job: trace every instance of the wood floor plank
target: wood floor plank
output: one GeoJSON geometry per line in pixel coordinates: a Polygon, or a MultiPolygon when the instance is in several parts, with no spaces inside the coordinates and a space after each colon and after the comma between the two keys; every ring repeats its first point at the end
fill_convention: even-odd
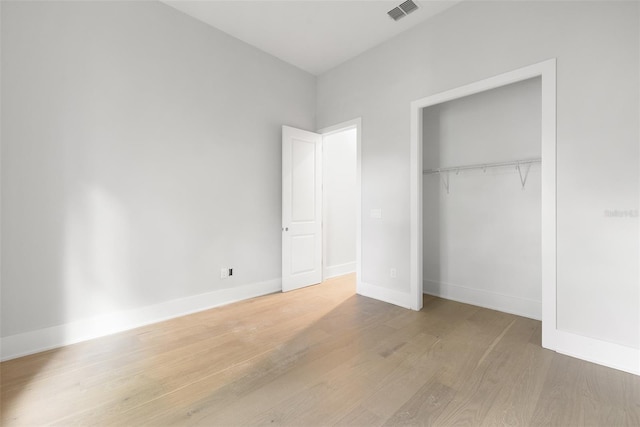
{"type": "Polygon", "coordinates": [[[406,349],[407,356],[393,372],[389,375],[387,380],[378,384],[372,394],[360,405],[380,417],[383,421],[390,418],[413,396],[424,386],[438,370],[438,365],[433,362],[434,348],[441,340],[428,334],[421,334],[414,337],[412,341],[406,349]]]}
{"type": "Polygon", "coordinates": [[[274,423],[280,424],[309,425],[320,420],[329,425],[334,424],[348,413],[372,392],[373,388],[378,384],[387,380],[388,376],[393,370],[406,356],[404,352],[400,351],[406,344],[406,338],[397,334],[391,334],[365,354],[360,354],[324,374],[317,375],[308,387],[289,399],[282,402],[268,411],[249,421],[248,425],[266,425],[274,423]],[[317,401],[322,401],[324,405],[317,405],[317,401]]]}
{"type": "Polygon", "coordinates": [[[506,384],[502,384],[493,404],[483,420],[482,425],[488,427],[499,425],[518,426],[527,426],[531,423],[538,399],[541,395],[544,382],[554,356],[553,352],[545,351],[539,347],[526,343],[524,352],[520,356],[521,368],[509,378],[506,384]]]}
{"type": "Polygon", "coordinates": [[[382,418],[360,405],[359,405],[335,423],[335,426],[340,427],[377,427],[383,425],[384,420],[382,418]]]}
{"type": "Polygon", "coordinates": [[[560,425],[569,423],[598,426],[605,425],[640,425],[640,378],[591,363],[556,354],[548,373],[531,422],[538,425],[545,424],[560,425]]]}
{"type": "MultiPolygon", "coordinates": [[[[442,413],[436,420],[436,424],[449,425],[465,424],[470,425],[480,425],[485,419],[492,408],[496,406],[496,401],[502,389],[512,384],[512,379],[520,373],[524,367],[522,362],[526,353],[526,346],[535,328],[535,324],[527,319],[519,318],[514,318],[495,339],[491,342],[477,362],[476,367],[456,388],[457,392],[455,401],[448,405],[442,413]]],[[[537,396],[531,396],[534,400],[537,396]]]]}
{"type": "Polygon", "coordinates": [[[456,394],[455,390],[441,383],[436,376],[432,376],[407,402],[388,419],[384,426],[396,426],[433,425],[435,421],[453,400],[456,394]]]}

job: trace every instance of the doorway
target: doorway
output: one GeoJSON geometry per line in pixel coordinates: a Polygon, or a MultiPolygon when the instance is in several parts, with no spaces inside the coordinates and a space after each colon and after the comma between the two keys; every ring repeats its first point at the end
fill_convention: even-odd
{"type": "MultiPolygon", "coordinates": [[[[361,120],[358,118],[313,132],[283,126],[282,145],[282,288],[284,292],[320,283],[325,278],[356,272],[356,278],[361,277],[361,193],[360,189],[361,175],[361,120]],[[324,153],[323,146],[326,139],[328,150],[324,153]],[[328,173],[326,182],[323,177],[326,168],[328,173]],[[323,186],[328,186],[325,192],[323,186]]],[[[360,287],[360,281],[356,280],[357,291],[360,287]]]]}
{"type": "Polygon", "coordinates": [[[355,272],[358,279],[361,275],[360,270],[361,261],[360,230],[361,199],[360,184],[361,122],[360,118],[318,130],[322,137],[323,149],[323,279],[334,277],[355,272]]]}

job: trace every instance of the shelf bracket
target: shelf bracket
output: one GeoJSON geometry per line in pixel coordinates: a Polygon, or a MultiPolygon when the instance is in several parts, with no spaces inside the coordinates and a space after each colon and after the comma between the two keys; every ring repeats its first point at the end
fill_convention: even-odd
{"type": "Polygon", "coordinates": [[[449,188],[450,180],[449,171],[446,171],[439,173],[440,177],[447,194],[449,194],[449,188]]]}
{"type": "Polygon", "coordinates": [[[518,163],[516,167],[518,171],[523,191],[525,188],[526,183],[531,167],[531,163],[526,163],[526,169],[523,176],[522,168],[520,163],[518,163]]]}

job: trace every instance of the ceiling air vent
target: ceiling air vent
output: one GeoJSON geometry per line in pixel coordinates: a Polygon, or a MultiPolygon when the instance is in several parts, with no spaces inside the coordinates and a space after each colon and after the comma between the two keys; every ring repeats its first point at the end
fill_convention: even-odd
{"type": "Polygon", "coordinates": [[[416,10],[419,7],[411,0],[407,0],[398,6],[387,12],[390,17],[396,21],[400,19],[410,13],[416,10]]]}
{"type": "Polygon", "coordinates": [[[395,8],[387,12],[389,16],[393,19],[397,21],[399,19],[405,16],[405,14],[399,7],[395,7],[395,8]]]}
{"type": "Polygon", "coordinates": [[[408,0],[399,5],[399,8],[406,14],[408,14],[412,12],[418,8],[418,7],[412,0],[408,0]]]}

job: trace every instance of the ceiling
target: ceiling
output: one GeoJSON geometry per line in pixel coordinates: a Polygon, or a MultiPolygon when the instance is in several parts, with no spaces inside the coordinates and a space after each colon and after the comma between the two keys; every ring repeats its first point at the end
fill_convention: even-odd
{"type": "Polygon", "coordinates": [[[166,4],[312,74],[318,75],[453,6],[462,0],[430,1],[415,1],[419,8],[396,22],[388,16],[387,12],[400,4],[403,0],[394,1],[380,0],[375,1],[357,0],[343,1],[321,0],[274,1],[266,0],[256,1],[180,0],[162,0],[166,4]]]}

